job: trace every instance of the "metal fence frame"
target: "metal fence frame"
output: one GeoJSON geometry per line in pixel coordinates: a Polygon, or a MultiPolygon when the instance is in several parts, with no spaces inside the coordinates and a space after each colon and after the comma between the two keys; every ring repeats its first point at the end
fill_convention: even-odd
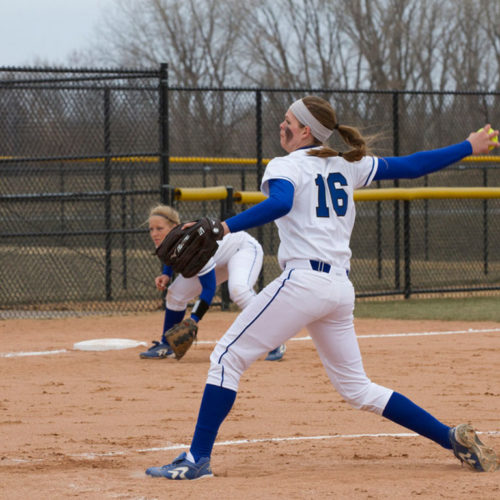
{"type": "MultiPolygon", "coordinates": [[[[256,190],[260,184],[266,161],[264,157],[264,97],[273,95],[318,93],[325,92],[349,95],[384,95],[390,97],[392,122],[392,155],[397,156],[401,151],[401,119],[405,111],[401,106],[402,97],[410,95],[427,96],[478,96],[499,98],[500,93],[466,92],[423,92],[395,90],[378,91],[334,89],[210,88],[187,88],[170,86],[168,79],[168,64],[162,64],[154,70],[37,68],[0,68],[0,73],[7,76],[0,81],[0,91],[16,90],[21,91],[90,89],[102,93],[103,148],[98,154],[58,155],[24,155],[0,158],[0,173],[21,164],[26,165],[54,164],[58,162],[85,161],[101,162],[104,181],[103,190],[46,192],[5,192],[0,185],[0,204],[5,206],[16,203],[60,202],[63,208],[66,203],[91,199],[102,202],[104,227],[97,229],[37,233],[36,231],[9,230],[0,232],[0,249],[5,242],[35,240],[39,237],[48,238],[104,235],[105,287],[104,301],[112,302],[112,259],[113,237],[121,236],[124,273],[122,278],[126,289],[127,271],[127,235],[146,234],[146,230],[127,226],[125,220],[127,200],[143,197],[169,204],[176,203],[172,185],[172,176],[183,168],[176,165],[171,146],[172,116],[170,112],[172,93],[247,93],[254,98],[255,138],[253,164],[238,166],[243,185],[253,183],[256,190]],[[119,152],[113,151],[110,140],[112,124],[111,93],[117,90],[157,93],[157,147],[148,151],[119,152]],[[155,165],[152,169],[157,169],[157,186],[145,189],[118,189],[112,186],[111,172],[115,161],[127,161],[139,156],[155,165]],[[112,225],[112,206],[115,199],[122,200],[122,225],[117,228],[112,225]]],[[[410,201],[393,200],[392,205],[394,281],[391,290],[371,291],[358,288],[357,297],[392,295],[408,297],[414,293],[409,278],[410,201]]],[[[483,225],[484,265],[487,272],[490,257],[488,253],[489,237],[492,231],[488,200],[483,200],[483,225]]],[[[190,169],[191,174],[201,180],[202,185],[208,184],[207,172],[216,172],[216,167],[202,161],[190,169]]],[[[459,289],[441,288],[418,290],[418,293],[438,293],[454,291],[498,290],[499,286],[467,287],[459,289]]],[[[490,184],[489,172],[498,173],[498,163],[481,164],[483,187],[490,184]]],[[[382,231],[379,230],[376,243],[377,274],[381,276],[382,246],[382,231]]],[[[224,216],[234,211],[231,196],[220,202],[220,215],[224,216]]],[[[264,229],[258,227],[255,234],[260,241],[265,241],[268,236],[264,229]]],[[[381,204],[377,202],[377,225],[381,220],[381,204]]],[[[261,274],[259,289],[264,286],[264,278],[261,274]]],[[[393,187],[400,187],[399,181],[393,181],[393,187]]],[[[228,304],[223,295],[221,305],[228,304]]]]}

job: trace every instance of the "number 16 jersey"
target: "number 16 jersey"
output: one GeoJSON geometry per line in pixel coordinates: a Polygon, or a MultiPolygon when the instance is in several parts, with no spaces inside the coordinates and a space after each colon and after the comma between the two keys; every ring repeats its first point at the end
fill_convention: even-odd
{"type": "Polygon", "coordinates": [[[294,185],[294,197],[292,209],[284,216],[274,221],[278,229],[280,240],[278,259],[280,265],[283,270],[287,261],[294,259],[318,260],[329,264],[334,267],[349,270],[351,254],[349,243],[355,219],[355,208],[353,194],[355,189],[368,186],[372,181],[378,166],[378,158],[367,156],[356,162],[349,162],[341,157],[333,157],[321,158],[307,154],[310,149],[300,149],[285,156],[272,159],[267,166],[262,181],[261,190],[264,194],[269,195],[269,181],[273,179],[285,179],[294,185]]]}

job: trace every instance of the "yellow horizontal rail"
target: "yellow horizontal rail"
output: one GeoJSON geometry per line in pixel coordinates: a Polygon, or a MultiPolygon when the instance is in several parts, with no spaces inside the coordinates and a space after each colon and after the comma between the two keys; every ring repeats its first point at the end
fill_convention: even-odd
{"type": "MultiPolygon", "coordinates": [[[[255,165],[257,163],[257,159],[253,158],[234,158],[190,156],[172,156],[168,158],[170,163],[201,163],[224,164],[251,164],[255,165]]],[[[135,156],[114,156],[110,158],[110,162],[132,163],[136,163],[140,162],[145,163],[157,163],[161,157],[157,156],[144,156],[139,155],[135,156]]],[[[94,158],[69,158],[64,161],[71,162],[88,162],[99,163],[103,162],[107,159],[103,157],[96,157],[94,158]]],[[[19,157],[9,156],[0,156],[0,160],[13,160],[19,157]]],[[[59,159],[45,159],[40,161],[47,163],[57,161],[62,161],[59,159]]],[[[267,164],[271,159],[263,159],[262,164],[267,164]]]]}
{"type": "MultiPolygon", "coordinates": [[[[490,187],[426,187],[422,188],[397,188],[363,189],[354,191],[354,201],[360,201],[406,200],[429,199],[491,199],[500,198],[500,188],[490,187]]],[[[213,186],[215,187],[197,188],[175,188],[174,193],[175,199],[179,201],[200,201],[221,200],[226,199],[228,195],[228,189],[224,186],[213,186]]],[[[259,191],[235,191],[233,194],[233,202],[241,204],[256,204],[268,198],[259,191]]]]}
{"type": "Polygon", "coordinates": [[[354,200],[359,201],[401,200],[432,199],[483,199],[500,198],[500,188],[486,187],[429,187],[425,188],[390,188],[358,190],[354,192],[354,200]]]}
{"type": "MultiPolygon", "coordinates": [[[[173,163],[205,163],[228,164],[256,164],[257,160],[254,158],[229,158],[207,157],[177,157],[173,156],[168,160],[173,163]]],[[[267,159],[263,159],[261,163],[266,164],[271,160],[267,159]]]]}
{"type": "MultiPolygon", "coordinates": [[[[258,162],[256,158],[217,157],[188,156],[171,156],[168,160],[172,163],[200,163],[223,164],[251,164],[255,165],[258,162]]],[[[159,156],[135,156],[133,157],[111,157],[112,162],[159,162],[159,156]]],[[[483,155],[479,156],[471,156],[463,158],[461,162],[473,163],[500,162],[500,156],[490,155],[483,155]]],[[[104,161],[104,158],[93,158],[95,159],[81,160],[72,160],[75,161],[104,161]]],[[[263,165],[267,165],[272,159],[265,158],[261,160],[263,165]]]]}
{"type": "Polygon", "coordinates": [[[260,202],[268,198],[264,194],[259,191],[239,191],[234,193],[233,198],[236,203],[247,204],[255,204],[260,202]]]}
{"type": "Polygon", "coordinates": [[[181,201],[200,201],[217,200],[226,199],[228,195],[227,187],[223,186],[214,186],[216,187],[196,188],[175,188],[174,193],[175,199],[181,201]]]}
{"type": "MultiPolygon", "coordinates": [[[[170,156],[168,162],[175,163],[200,163],[223,164],[257,164],[257,158],[217,157],[189,156],[170,156]]],[[[138,155],[136,156],[114,156],[110,158],[111,162],[134,163],[142,162],[143,163],[155,163],[159,161],[160,156],[144,156],[138,155]]],[[[500,156],[492,155],[483,155],[479,156],[469,156],[464,158],[459,162],[473,163],[500,162],[500,156]]],[[[93,158],[73,158],[64,160],[70,162],[105,162],[105,157],[97,157],[93,158]]],[[[12,160],[18,158],[13,156],[0,156],[0,160],[12,160]]],[[[271,160],[266,158],[261,160],[263,165],[267,165],[271,160]]],[[[46,158],[43,162],[62,161],[59,159],[51,160],[46,158]]]]}
{"type": "MultiPolygon", "coordinates": [[[[428,187],[426,188],[394,188],[368,189],[356,190],[354,193],[354,201],[360,201],[404,200],[429,199],[489,199],[500,198],[500,188],[488,187],[428,187]]],[[[233,200],[237,203],[247,204],[258,203],[266,199],[265,195],[258,191],[235,191],[233,200]]]]}
{"type": "Polygon", "coordinates": [[[496,155],[490,155],[472,156],[472,155],[462,159],[461,162],[467,162],[465,163],[473,162],[471,163],[478,162],[500,162],[500,156],[496,155]]]}

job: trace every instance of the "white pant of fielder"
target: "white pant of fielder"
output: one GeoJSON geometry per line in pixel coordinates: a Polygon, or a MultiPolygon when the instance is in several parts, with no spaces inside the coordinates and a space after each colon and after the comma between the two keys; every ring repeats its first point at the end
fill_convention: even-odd
{"type": "MultiPolygon", "coordinates": [[[[215,272],[217,285],[227,281],[229,294],[232,301],[236,303],[240,309],[245,309],[256,295],[253,288],[262,267],[263,257],[263,250],[256,240],[247,233],[242,232],[226,236],[222,241],[214,257],[216,263],[215,272]]],[[[202,288],[198,277],[186,278],[179,274],[168,290],[166,301],[167,308],[176,311],[185,310],[189,302],[201,293],[202,288]]]]}

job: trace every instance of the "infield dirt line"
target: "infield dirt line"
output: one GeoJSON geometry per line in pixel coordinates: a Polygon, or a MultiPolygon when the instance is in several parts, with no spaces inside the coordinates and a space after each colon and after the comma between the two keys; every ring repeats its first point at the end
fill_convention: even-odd
{"type": "MultiPolygon", "coordinates": [[[[364,433],[362,434],[336,434],[332,435],[277,437],[265,438],[245,439],[216,442],[213,446],[234,446],[276,442],[292,442],[318,440],[323,441],[333,439],[352,439],[367,438],[371,439],[382,438],[410,438],[421,437],[415,433],[364,433]]],[[[80,458],[90,460],[106,457],[129,455],[135,453],[151,453],[176,450],[188,449],[190,444],[182,444],[178,443],[163,447],[158,447],[130,450],[132,451],[112,451],[96,453],[89,452],[67,455],[73,458],[80,458]]],[[[0,467],[3,465],[9,465],[13,463],[39,463],[47,461],[43,458],[20,459],[4,457],[0,463],[0,467]]],[[[500,435],[500,431],[478,431],[477,434],[482,435],[500,435]]]]}
{"type": "MultiPolygon", "coordinates": [[[[405,333],[383,334],[372,334],[358,335],[357,339],[376,338],[407,337],[430,336],[466,334],[487,333],[500,332],[500,328],[492,328],[490,329],[470,329],[466,330],[444,331],[425,332],[405,333]]],[[[24,351],[5,353],[0,353],[0,358],[6,358],[30,356],[59,354],[74,351],[71,349],[61,349],[59,350],[23,352],[24,351]]],[[[195,343],[206,345],[215,345],[217,341],[213,340],[200,340],[195,343]]],[[[288,340],[293,341],[306,341],[311,340],[311,336],[305,336],[303,337],[294,337],[288,340]]]]}

